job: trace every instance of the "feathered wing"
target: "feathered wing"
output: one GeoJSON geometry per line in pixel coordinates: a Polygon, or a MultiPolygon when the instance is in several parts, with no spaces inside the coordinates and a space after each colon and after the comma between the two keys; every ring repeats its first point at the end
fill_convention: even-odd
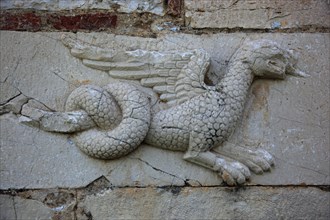
{"type": "Polygon", "coordinates": [[[123,51],[111,49],[105,49],[82,43],[67,36],[62,38],[62,42],[69,48],[72,55],[82,60],[83,64],[91,68],[106,71],[114,78],[130,80],[139,80],[142,86],[150,88],[159,95],[161,101],[166,102],[169,106],[173,106],[183,102],[206,91],[206,86],[204,82],[204,78],[210,64],[210,56],[202,49],[186,51],[168,51],[164,52],[140,50],[128,51],[123,51]]]}

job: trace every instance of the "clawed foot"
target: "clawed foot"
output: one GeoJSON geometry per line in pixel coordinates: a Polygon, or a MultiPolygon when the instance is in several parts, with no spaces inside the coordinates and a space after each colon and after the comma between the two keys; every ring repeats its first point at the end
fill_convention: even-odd
{"type": "Polygon", "coordinates": [[[232,186],[245,183],[250,177],[250,172],[248,167],[241,163],[230,159],[217,158],[216,161],[215,169],[219,174],[222,178],[224,182],[225,182],[229,185],[232,186]]]}
{"type": "Polygon", "coordinates": [[[273,167],[274,165],[274,159],[272,155],[271,155],[266,151],[262,149],[255,150],[257,151],[248,150],[248,153],[245,155],[240,155],[237,159],[247,166],[248,166],[250,170],[257,174],[263,174],[263,172],[268,171],[270,171],[272,165],[273,167]]]}
{"type": "Polygon", "coordinates": [[[252,171],[257,174],[261,174],[267,171],[270,171],[271,167],[274,166],[274,159],[272,155],[265,150],[261,149],[254,150],[246,148],[236,146],[234,147],[230,146],[232,147],[225,147],[217,150],[217,152],[240,162],[245,165],[252,171]]]}

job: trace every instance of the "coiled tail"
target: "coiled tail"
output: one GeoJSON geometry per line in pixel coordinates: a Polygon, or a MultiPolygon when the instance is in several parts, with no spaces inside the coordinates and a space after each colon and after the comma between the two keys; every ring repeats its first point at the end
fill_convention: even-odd
{"type": "Polygon", "coordinates": [[[93,128],[75,133],[73,136],[73,140],[80,149],[88,155],[96,158],[107,159],[113,159],[121,157],[129,153],[135,149],[142,143],[149,129],[150,121],[150,106],[149,101],[145,94],[129,83],[117,82],[108,85],[102,88],[93,86],[82,86],[73,91],[68,98],[66,106],[66,111],[85,111],[95,124],[93,128]]]}

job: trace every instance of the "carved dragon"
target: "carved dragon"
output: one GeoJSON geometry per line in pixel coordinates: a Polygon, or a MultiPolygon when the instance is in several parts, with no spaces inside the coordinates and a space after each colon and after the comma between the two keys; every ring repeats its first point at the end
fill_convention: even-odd
{"type": "Polygon", "coordinates": [[[49,131],[72,133],[75,144],[84,152],[93,157],[105,159],[114,159],[128,154],[143,142],[150,145],[169,150],[185,152],[183,159],[218,172],[228,185],[243,184],[250,176],[250,170],[256,173],[261,173],[269,170],[274,163],[273,157],[267,152],[261,149],[255,150],[240,147],[226,148],[220,148],[218,153],[210,151],[214,147],[223,144],[234,130],[236,124],[242,114],[250,85],[256,77],[279,79],[284,79],[287,74],[298,76],[308,76],[295,67],[297,61],[292,54],[275,43],[267,40],[254,41],[246,43],[238,49],[231,59],[225,77],[214,86],[204,84],[204,78],[210,64],[210,57],[204,50],[196,50],[180,52],[176,51],[163,52],[138,50],[130,51],[120,51],[105,49],[87,45],[68,37],[64,37],[63,42],[70,50],[72,55],[83,60],[83,64],[89,67],[106,71],[114,78],[133,80],[138,80],[142,86],[150,88],[159,95],[159,100],[168,106],[164,109],[157,109],[148,94],[143,91],[142,87],[132,83],[119,81],[111,83],[103,87],[87,85],[75,89],[67,99],[65,112],[48,112],[39,110],[39,116],[25,120],[25,123],[37,125],[42,129],[49,131]]]}

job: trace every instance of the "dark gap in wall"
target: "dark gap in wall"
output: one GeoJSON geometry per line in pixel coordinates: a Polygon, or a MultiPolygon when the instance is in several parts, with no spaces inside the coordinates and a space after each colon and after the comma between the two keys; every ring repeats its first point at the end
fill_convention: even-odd
{"type": "MultiPolygon", "coordinates": [[[[187,186],[189,185],[180,186],[169,185],[161,186],[111,186],[111,189],[145,189],[149,188],[156,189],[163,189],[170,192],[174,193],[178,193],[184,188],[215,188],[224,189],[235,192],[233,191],[245,190],[251,188],[308,188],[316,188],[326,192],[330,192],[330,185],[309,185],[301,184],[299,185],[290,184],[286,185],[248,185],[232,186],[220,185],[198,186],[187,186]]],[[[88,186],[79,188],[44,188],[36,189],[38,188],[32,189],[34,188],[28,189],[4,189],[0,190],[0,194],[7,195],[16,196],[23,193],[30,191],[42,191],[55,190],[59,191],[63,190],[70,191],[86,191],[90,190],[90,183],[88,186]]],[[[102,189],[109,189],[106,187],[102,189]]],[[[91,193],[86,192],[89,194],[91,193]]],[[[103,178],[100,179],[103,180],[103,178]]]]}

